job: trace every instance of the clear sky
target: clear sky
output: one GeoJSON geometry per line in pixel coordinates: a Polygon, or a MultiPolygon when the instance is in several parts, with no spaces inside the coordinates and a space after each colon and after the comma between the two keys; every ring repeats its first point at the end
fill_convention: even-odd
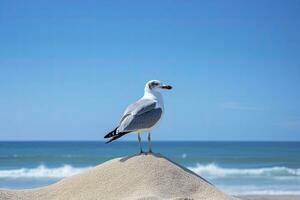
{"type": "MultiPolygon", "coordinates": [[[[0,5],[0,140],[102,140],[103,135],[115,127],[127,105],[142,96],[145,82],[151,79],[157,79],[174,86],[174,90],[165,92],[164,96],[166,113],[161,124],[153,133],[153,140],[300,140],[300,1],[264,0],[252,1],[139,1],[70,1],[59,0],[43,1],[27,1],[1,0],[0,5]]],[[[125,137],[125,140],[136,140],[136,135],[125,137]]]]}

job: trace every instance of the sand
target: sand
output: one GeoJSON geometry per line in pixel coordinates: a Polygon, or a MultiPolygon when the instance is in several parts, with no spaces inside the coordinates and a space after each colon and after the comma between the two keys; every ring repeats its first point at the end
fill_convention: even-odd
{"type": "Polygon", "coordinates": [[[243,196],[239,196],[240,199],[245,200],[300,200],[300,196],[298,195],[245,195],[243,196]]]}
{"type": "Polygon", "coordinates": [[[158,154],[151,154],[147,155],[143,154],[124,158],[113,159],[93,168],[79,174],[69,177],[49,186],[41,188],[25,190],[10,190],[0,189],[0,200],[4,199],[45,200],[57,199],[62,200],[70,199],[77,200],[95,200],[126,199],[130,200],[139,199],[147,200],[166,199],[178,199],[224,200],[231,200],[236,199],[225,194],[204,179],[187,169],[176,164],[164,157],[158,154]]]}

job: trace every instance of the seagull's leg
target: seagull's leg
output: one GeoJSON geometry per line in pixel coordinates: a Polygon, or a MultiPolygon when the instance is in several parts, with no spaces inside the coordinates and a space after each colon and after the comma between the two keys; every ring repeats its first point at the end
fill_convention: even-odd
{"type": "Polygon", "coordinates": [[[149,149],[149,153],[152,153],[151,142],[151,134],[152,133],[148,132],[148,139],[149,149]]]}
{"type": "Polygon", "coordinates": [[[140,154],[142,154],[143,153],[141,141],[140,133],[138,133],[138,138],[140,149],[140,154]]]}

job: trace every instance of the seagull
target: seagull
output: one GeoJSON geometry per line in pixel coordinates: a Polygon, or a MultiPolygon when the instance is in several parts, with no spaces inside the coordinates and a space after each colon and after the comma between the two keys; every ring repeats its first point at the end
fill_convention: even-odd
{"type": "Polygon", "coordinates": [[[128,106],[125,111],[118,125],[115,129],[104,136],[104,138],[110,139],[105,143],[109,143],[129,133],[134,132],[138,133],[138,138],[140,149],[140,153],[143,153],[140,134],[143,133],[148,133],[149,153],[152,153],[151,144],[151,133],[154,128],[158,125],[161,119],[164,112],[164,107],[163,98],[160,92],[162,90],[168,90],[172,89],[172,86],[163,84],[157,80],[151,80],[146,83],[144,90],[144,96],[134,103],[128,106]]]}

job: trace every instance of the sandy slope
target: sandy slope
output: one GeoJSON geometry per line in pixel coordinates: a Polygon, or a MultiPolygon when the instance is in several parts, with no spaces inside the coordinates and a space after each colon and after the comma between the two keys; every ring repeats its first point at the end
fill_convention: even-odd
{"type": "Polygon", "coordinates": [[[0,199],[39,199],[43,200],[54,199],[59,199],[63,200],[68,199],[92,200],[99,199],[103,200],[116,199],[180,199],[188,198],[191,199],[216,200],[227,200],[234,199],[221,192],[205,180],[187,169],[180,166],[172,162],[158,154],[143,155],[131,156],[132,157],[114,159],[106,162],[96,167],[79,174],[66,178],[52,185],[42,188],[27,190],[0,190],[0,199]]]}

